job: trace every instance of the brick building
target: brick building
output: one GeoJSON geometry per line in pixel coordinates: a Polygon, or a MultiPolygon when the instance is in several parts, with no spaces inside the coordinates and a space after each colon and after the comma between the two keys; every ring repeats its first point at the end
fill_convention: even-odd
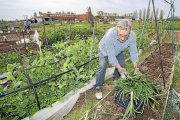
{"type": "Polygon", "coordinates": [[[58,14],[54,13],[42,13],[41,16],[39,16],[35,18],[38,22],[42,22],[43,17],[45,20],[46,21],[52,21],[56,20],[63,21],[81,21],[79,22],[84,21],[88,21],[89,20],[89,16],[88,13],[82,14],[60,14],[56,13],[58,14]]]}

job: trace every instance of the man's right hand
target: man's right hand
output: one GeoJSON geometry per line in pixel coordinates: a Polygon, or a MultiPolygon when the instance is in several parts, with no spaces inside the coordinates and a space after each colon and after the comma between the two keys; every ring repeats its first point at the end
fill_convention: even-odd
{"type": "Polygon", "coordinates": [[[125,68],[119,68],[118,71],[121,76],[122,79],[125,79],[126,77],[126,75],[127,73],[125,68]]]}
{"type": "Polygon", "coordinates": [[[135,68],[134,73],[137,74],[142,74],[139,69],[140,68],[135,68]]]}

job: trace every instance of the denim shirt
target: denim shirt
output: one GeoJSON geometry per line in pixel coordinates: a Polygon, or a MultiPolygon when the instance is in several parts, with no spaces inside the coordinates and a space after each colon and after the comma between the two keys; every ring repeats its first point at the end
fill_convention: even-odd
{"type": "Polygon", "coordinates": [[[129,36],[125,42],[121,43],[118,38],[117,33],[117,29],[114,27],[108,30],[100,41],[99,44],[99,55],[100,57],[105,56],[107,56],[110,64],[113,66],[117,65],[118,64],[119,64],[117,59],[116,57],[120,52],[124,51],[125,48],[128,48],[130,52],[130,55],[131,61],[136,62],[138,62],[138,52],[136,44],[136,36],[135,32],[131,31],[129,35],[129,36]]]}

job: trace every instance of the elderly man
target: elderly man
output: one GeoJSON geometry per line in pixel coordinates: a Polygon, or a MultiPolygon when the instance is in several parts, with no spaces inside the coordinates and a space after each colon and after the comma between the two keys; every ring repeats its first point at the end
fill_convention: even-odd
{"type": "Polygon", "coordinates": [[[98,52],[99,56],[99,66],[96,73],[96,85],[95,83],[96,94],[95,94],[97,99],[101,99],[102,98],[102,94],[101,89],[103,85],[105,77],[107,63],[109,62],[111,65],[115,67],[115,70],[113,75],[114,79],[118,79],[119,77],[124,78],[125,78],[126,71],[125,66],[125,62],[123,52],[125,48],[128,48],[130,52],[131,61],[133,62],[133,65],[135,69],[135,71],[139,71],[138,67],[138,52],[136,44],[136,34],[132,31],[131,30],[131,22],[127,19],[122,19],[124,20],[120,20],[117,24],[117,26],[112,28],[107,31],[101,40],[99,44],[99,48],[98,52]]]}

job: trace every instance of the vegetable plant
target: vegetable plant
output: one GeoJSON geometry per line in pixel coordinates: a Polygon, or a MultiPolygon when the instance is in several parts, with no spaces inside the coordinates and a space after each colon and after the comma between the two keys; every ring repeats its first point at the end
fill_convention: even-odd
{"type": "Polygon", "coordinates": [[[134,116],[136,112],[137,113],[143,113],[144,107],[146,106],[150,107],[149,106],[156,104],[157,105],[158,103],[156,97],[158,94],[158,90],[156,89],[156,85],[145,76],[146,75],[139,74],[129,73],[124,80],[118,80],[116,85],[116,89],[115,102],[119,105],[125,108],[125,112],[123,116],[123,119],[129,119],[129,118],[134,116]],[[123,106],[124,105],[126,106],[123,106]]]}

